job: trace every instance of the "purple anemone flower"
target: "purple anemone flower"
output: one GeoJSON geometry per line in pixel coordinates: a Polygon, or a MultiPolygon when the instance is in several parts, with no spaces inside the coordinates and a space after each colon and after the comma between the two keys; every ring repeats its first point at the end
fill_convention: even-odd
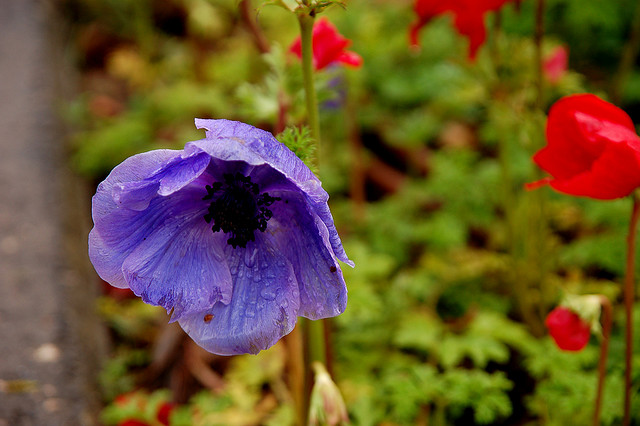
{"type": "Polygon", "coordinates": [[[89,235],[89,255],[96,270],[103,279],[118,288],[129,288],[146,303],[163,306],[197,344],[214,353],[224,355],[258,352],[269,347],[292,330],[299,315],[314,320],[338,315],[346,309],[347,292],[338,259],[353,267],[343,248],[327,203],[328,195],[317,178],[298,157],[269,133],[240,122],[196,119],[196,127],[206,129],[205,139],[187,143],[183,150],[156,150],[132,156],[116,167],[98,187],[92,202],[93,228],[89,235]]]}

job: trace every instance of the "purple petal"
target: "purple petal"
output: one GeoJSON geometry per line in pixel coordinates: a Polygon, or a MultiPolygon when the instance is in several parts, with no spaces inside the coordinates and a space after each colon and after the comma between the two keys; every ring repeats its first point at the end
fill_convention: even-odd
{"type": "Polygon", "coordinates": [[[332,317],[340,314],[345,310],[347,301],[347,290],[338,260],[331,248],[328,230],[324,223],[307,205],[300,194],[295,198],[288,198],[286,203],[277,203],[273,205],[274,216],[270,222],[267,231],[278,248],[286,258],[293,266],[299,286],[300,294],[300,308],[298,315],[313,319],[332,317]]]}
{"type": "Polygon", "coordinates": [[[95,226],[89,234],[89,254],[92,262],[100,277],[115,287],[128,288],[121,271],[122,263],[131,248],[127,248],[126,243],[118,250],[114,250],[110,244],[105,244],[104,240],[99,234],[98,228],[103,221],[103,219],[119,208],[114,199],[114,189],[121,184],[129,182],[142,181],[151,176],[156,171],[173,158],[178,157],[182,151],[168,150],[157,150],[130,157],[113,169],[107,178],[99,184],[96,193],[92,199],[92,215],[95,226]]]}
{"type": "MultiPolygon", "coordinates": [[[[163,306],[167,310],[174,309],[172,320],[178,320],[181,316],[206,309],[219,301],[226,303],[230,302],[232,292],[231,277],[226,259],[222,249],[226,243],[223,235],[212,233],[209,225],[203,219],[207,205],[201,199],[204,191],[198,186],[194,185],[183,189],[169,197],[158,197],[152,201],[148,209],[134,217],[126,216],[130,221],[122,220],[124,215],[116,215],[112,218],[118,225],[111,228],[119,228],[119,234],[127,230],[133,235],[128,238],[137,240],[132,244],[133,248],[122,264],[122,270],[125,280],[134,293],[150,304],[163,306]],[[146,228],[142,233],[137,234],[138,225],[146,228]]],[[[121,234],[120,239],[127,240],[121,234]]]]}
{"type": "Polygon", "coordinates": [[[160,184],[158,181],[150,180],[145,180],[143,181],[127,182],[114,186],[112,193],[113,200],[119,207],[139,211],[143,211],[148,207],[152,198],[157,195],[160,184]]]}
{"type": "Polygon", "coordinates": [[[211,158],[206,152],[199,152],[188,156],[174,159],[153,177],[153,179],[158,179],[160,183],[158,194],[163,196],[167,196],[181,189],[199,177],[208,166],[211,158]]]}
{"type": "Polygon", "coordinates": [[[124,182],[116,185],[113,189],[113,197],[118,206],[141,211],[146,209],[151,199],[157,195],[168,196],[184,187],[200,177],[209,164],[211,158],[207,153],[200,151],[185,157],[181,156],[173,158],[150,176],[141,181],[124,182]]]}
{"type": "Polygon", "coordinates": [[[261,350],[267,349],[292,330],[295,325],[299,303],[298,285],[291,264],[264,237],[264,233],[256,234],[256,241],[248,243],[246,249],[233,249],[228,245],[226,251],[234,278],[232,301],[228,305],[216,304],[210,309],[182,318],[179,323],[195,342],[210,352],[222,355],[230,355],[246,353],[257,353],[261,350]]]}

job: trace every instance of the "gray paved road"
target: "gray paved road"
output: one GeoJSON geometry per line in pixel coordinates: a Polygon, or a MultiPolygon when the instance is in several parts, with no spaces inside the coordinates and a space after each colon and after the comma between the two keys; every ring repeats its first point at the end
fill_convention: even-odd
{"type": "Polygon", "coordinates": [[[61,52],[56,48],[50,2],[42,0],[0,0],[0,425],[89,425],[94,423],[95,393],[93,385],[96,375],[95,359],[100,351],[92,308],[92,281],[86,279],[81,268],[86,262],[82,247],[85,243],[86,217],[77,212],[89,211],[85,195],[66,169],[60,124],[54,109],[61,52]]]}

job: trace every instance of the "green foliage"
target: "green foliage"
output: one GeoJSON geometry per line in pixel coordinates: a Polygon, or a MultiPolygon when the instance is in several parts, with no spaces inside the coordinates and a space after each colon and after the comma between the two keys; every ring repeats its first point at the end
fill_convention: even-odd
{"type": "Polygon", "coordinates": [[[514,385],[501,373],[490,374],[483,371],[475,371],[469,372],[462,370],[452,370],[444,375],[443,389],[450,402],[452,415],[460,414],[462,410],[470,406],[473,407],[475,422],[479,424],[490,424],[511,414],[512,409],[510,400],[506,393],[514,385]]]}
{"type": "Polygon", "coordinates": [[[103,297],[98,300],[97,307],[98,312],[116,334],[117,333],[121,339],[138,340],[146,340],[151,341],[152,335],[159,320],[165,311],[160,307],[149,305],[138,299],[133,299],[122,301],[118,301],[108,297],[103,297]]]}
{"type": "Polygon", "coordinates": [[[241,82],[237,90],[237,96],[240,102],[242,114],[255,120],[275,123],[282,112],[281,108],[287,107],[287,113],[298,118],[302,113],[301,105],[304,105],[304,94],[302,88],[302,76],[300,67],[288,65],[286,52],[279,44],[272,44],[270,52],[261,55],[268,69],[259,83],[241,82]]]}
{"type": "Polygon", "coordinates": [[[99,374],[98,379],[102,392],[103,398],[109,402],[119,395],[130,392],[134,389],[136,383],[134,374],[132,374],[132,370],[148,365],[149,361],[149,355],[147,351],[143,350],[134,350],[122,349],[116,353],[108,360],[99,374]]]}
{"type": "Polygon", "coordinates": [[[178,408],[172,418],[172,425],[181,426],[203,426],[218,425],[239,426],[251,424],[280,425],[286,426],[295,424],[295,414],[291,401],[291,397],[282,378],[284,359],[283,348],[280,344],[255,356],[241,356],[232,358],[230,367],[227,374],[227,385],[221,393],[203,391],[193,396],[188,405],[178,408]],[[263,394],[266,390],[271,393],[263,394]]]}
{"type": "Polygon", "coordinates": [[[276,139],[283,143],[297,155],[313,172],[317,174],[316,144],[311,135],[309,128],[305,126],[301,127],[290,127],[286,129],[280,134],[276,135],[276,139]]]}

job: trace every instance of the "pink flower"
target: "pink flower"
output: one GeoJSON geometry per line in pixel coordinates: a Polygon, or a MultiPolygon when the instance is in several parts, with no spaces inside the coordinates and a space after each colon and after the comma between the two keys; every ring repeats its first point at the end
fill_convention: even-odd
{"type": "Polygon", "coordinates": [[[586,346],[590,338],[590,326],[582,318],[572,311],[564,307],[560,306],[551,311],[546,318],[545,323],[551,336],[559,348],[566,351],[580,351],[586,346]]]}
{"type": "Polygon", "coordinates": [[[449,12],[453,13],[454,19],[454,24],[459,34],[466,36],[469,40],[469,59],[474,60],[478,50],[486,39],[486,30],[484,19],[487,12],[497,10],[510,0],[416,0],[414,4],[414,11],[418,16],[418,20],[411,25],[410,32],[410,42],[412,46],[419,46],[419,41],[418,36],[420,29],[436,16],[449,12]]]}
{"type": "Polygon", "coordinates": [[[568,53],[566,48],[562,46],[557,46],[545,59],[543,65],[543,71],[544,75],[550,83],[554,85],[558,83],[566,73],[568,66],[568,53]]]}
{"type": "MultiPolygon", "coordinates": [[[[314,25],[312,36],[313,52],[313,62],[315,70],[321,70],[334,63],[340,63],[351,66],[358,67],[362,66],[362,59],[357,53],[345,50],[351,43],[351,41],[343,37],[331,23],[325,18],[320,18],[314,25]]],[[[301,41],[299,36],[291,45],[290,51],[301,58],[301,41]]]]}

